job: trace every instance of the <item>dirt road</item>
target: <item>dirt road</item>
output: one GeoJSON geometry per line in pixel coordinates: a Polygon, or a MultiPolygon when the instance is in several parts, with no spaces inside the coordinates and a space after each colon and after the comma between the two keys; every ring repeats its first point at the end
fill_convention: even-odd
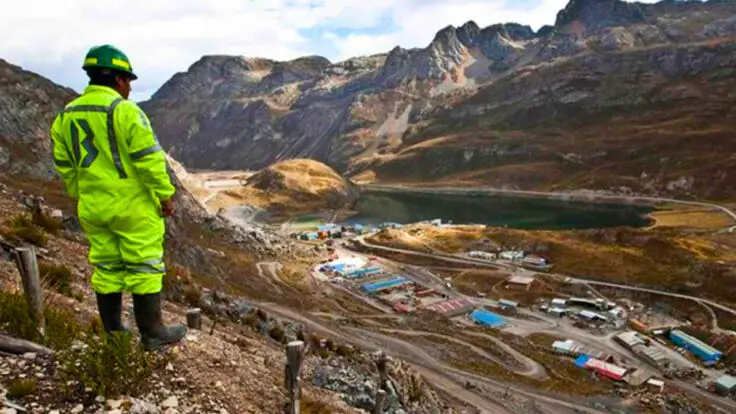
{"type": "MultiPolygon", "coordinates": [[[[388,355],[408,362],[423,374],[430,373],[424,377],[431,385],[439,389],[451,392],[453,396],[479,408],[483,413],[512,413],[521,411],[508,409],[508,403],[492,398],[486,393],[480,395],[463,389],[461,384],[470,381],[481,385],[499,396],[503,395],[510,386],[505,383],[496,381],[455,369],[439,361],[420,347],[409,342],[376,331],[348,326],[336,328],[324,324],[298,312],[273,303],[260,303],[256,305],[276,317],[301,323],[314,332],[338,338],[344,342],[371,349],[382,350],[388,355]]],[[[530,390],[521,390],[518,386],[514,386],[514,396],[534,401],[543,413],[558,413],[569,412],[600,413],[604,412],[530,390]]]]}

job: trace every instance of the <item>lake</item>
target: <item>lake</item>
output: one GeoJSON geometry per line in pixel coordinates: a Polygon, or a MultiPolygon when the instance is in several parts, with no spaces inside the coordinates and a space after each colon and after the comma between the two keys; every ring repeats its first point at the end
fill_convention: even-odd
{"type": "Polygon", "coordinates": [[[364,192],[353,207],[356,213],[345,221],[346,224],[379,224],[385,222],[409,223],[440,218],[444,222],[451,221],[455,224],[484,224],[490,226],[507,226],[511,228],[549,230],[599,228],[621,226],[643,227],[651,224],[647,214],[655,210],[651,207],[630,205],[589,203],[521,197],[493,196],[464,196],[443,194],[364,192]]]}

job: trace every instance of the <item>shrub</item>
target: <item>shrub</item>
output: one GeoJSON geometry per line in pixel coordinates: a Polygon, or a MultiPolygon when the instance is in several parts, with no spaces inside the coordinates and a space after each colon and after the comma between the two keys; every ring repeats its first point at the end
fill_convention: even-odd
{"type": "Polygon", "coordinates": [[[4,292],[0,292],[0,328],[12,336],[31,341],[44,344],[53,348],[60,349],[69,347],[82,329],[73,312],[68,310],[47,305],[44,310],[45,326],[45,337],[38,332],[29,312],[27,304],[22,294],[4,292]]]}
{"type": "Polygon", "coordinates": [[[52,288],[59,293],[68,297],[75,297],[71,287],[72,276],[72,272],[70,268],[64,265],[60,265],[44,262],[39,262],[39,273],[44,284],[52,288]]]}
{"type": "Polygon", "coordinates": [[[162,353],[154,352],[148,353],[133,340],[133,334],[129,332],[123,332],[105,333],[99,324],[93,324],[84,336],[81,346],[74,346],[63,352],[59,356],[62,373],[68,380],[77,380],[80,388],[87,389],[93,395],[101,395],[107,397],[116,397],[123,394],[135,396],[147,391],[148,382],[153,372],[165,366],[168,358],[162,353]]]}
{"type": "Polygon", "coordinates": [[[254,331],[258,331],[259,329],[260,321],[256,314],[255,313],[251,311],[244,315],[241,320],[244,325],[249,327],[253,329],[254,331]]]}
{"type": "Polygon", "coordinates": [[[63,227],[63,223],[59,220],[55,219],[44,214],[40,210],[36,210],[32,215],[32,223],[39,227],[43,229],[47,232],[53,235],[58,236],[60,231],[63,227]]]}
{"type": "Polygon", "coordinates": [[[12,220],[10,232],[9,236],[17,238],[38,246],[45,246],[47,239],[47,237],[42,228],[41,228],[34,224],[31,218],[26,215],[18,215],[12,220]]]}
{"type": "Polygon", "coordinates": [[[7,389],[7,397],[12,400],[18,400],[30,395],[34,394],[36,391],[37,384],[35,379],[29,378],[31,379],[15,379],[9,382],[7,389]]]}
{"type": "Polygon", "coordinates": [[[282,344],[286,342],[286,336],[284,330],[281,326],[277,324],[273,327],[269,333],[269,336],[273,339],[282,344]]]}
{"type": "Polygon", "coordinates": [[[355,352],[353,348],[349,346],[345,345],[338,345],[336,351],[337,355],[344,357],[351,357],[355,352]]]}

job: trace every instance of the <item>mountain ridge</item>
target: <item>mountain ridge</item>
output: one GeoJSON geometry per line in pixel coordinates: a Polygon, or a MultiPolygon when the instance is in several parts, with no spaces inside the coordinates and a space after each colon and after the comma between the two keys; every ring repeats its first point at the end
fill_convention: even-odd
{"type": "Polygon", "coordinates": [[[734,197],[736,192],[731,186],[720,190],[707,183],[735,173],[733,162],[715,155],[733,150],[720,133],[732,127],[724,95],[705,81],[710,80],[729,91],[736,83],[730,68],[731,44],[736,41],[736,4],[727,2],[664,1],[656,4],[627,3],[617,0],[573,0],[557,15],[555,26],[545,26],[534,32],[530,27],[513,23],[497,24],[482,28],[472,21],[440,29],[427,47],[406,49],[398,46],[384,54],[353,58],[337,63],[315,56],[280,62],[234,56],[203,57],[186,71],[178,73],[142,106],[149,113],[163,145],[188,168],[261,169],[274,162],[292,158],[313,158],[353,177],[374,177],[376,182],[397,183],[408,175],[463,185],[491,185],[523,189],[553,189],[580,188],[684,197],[734,197]],[[688,157],[723,165],[708,173],[691,173],[673,161],[663,167],[650,152],[668,146],[660,158],[673,158],[679,150],[666,144],[680,129],[660,124],[666,116],[664,106],[692,119],[691,125],[703,125],[719,113],[711,132],[691,130],[712,143],[699,155],[696,148],[688,157]],[[627,141],[620,118],[625,116],[633,116],[641,129],[661,127],[661,134],[631,144],[630,150],[641,160],[632,171],[624,169],[625,157],[601,155],[625,152],[625,147],[608,152],[606,140],[627,141]],[[603,137],[599,144],[586,137],[578,149],[554,141],[567,121],[573,137],[583,127],[603,137]],[[501,151],[502,157],[484,156],[471,163],[472,149],[481,146],[487,154],[501,151]],[[613,163],[619,165],[599,177],[594,170],[613,163]],[[684,113],[677,108],[683,102],[691,111],[684,113]],[[598,158],[596,166],[579,160],[598,158]],[[597,177],[589,180],[577,179],[586,173],[597,177]]]}

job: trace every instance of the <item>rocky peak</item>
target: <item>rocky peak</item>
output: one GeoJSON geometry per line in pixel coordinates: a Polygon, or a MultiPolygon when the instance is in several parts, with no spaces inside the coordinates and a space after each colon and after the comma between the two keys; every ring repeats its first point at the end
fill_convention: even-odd
{"type": "Polygon", "coordinates": [[[216,55],[206,55],[190,66],[186,72],[180,72],[176,74],[168,81],[153,95],[151,99],[179,99],[195,95],[201,98],[207,97],[220,98],[234,97],[242,94],[256,85],[267,75],[271,73],[275,62],[266,59],[252,58],[247,58],[240,56],[216,55]]]}
{"type": "Polygon", "coordinates": [[[585,32],[594,33],[605,27],[618,26],[624,26],[645,21],[645,14],[640,4],[636,3],[631,3],[620,0],[570,0],[567,6],[558,13],[555,27],[561,28],[577,21],[581,23],[585,32]]]}
{"type": "Polygon", "coordinates": [[[461,42],[468,47],[472,47],[481,30],[479,26],[472,20],[467,22],[459,28],[457,30],[457,35],[461,42]]]}

